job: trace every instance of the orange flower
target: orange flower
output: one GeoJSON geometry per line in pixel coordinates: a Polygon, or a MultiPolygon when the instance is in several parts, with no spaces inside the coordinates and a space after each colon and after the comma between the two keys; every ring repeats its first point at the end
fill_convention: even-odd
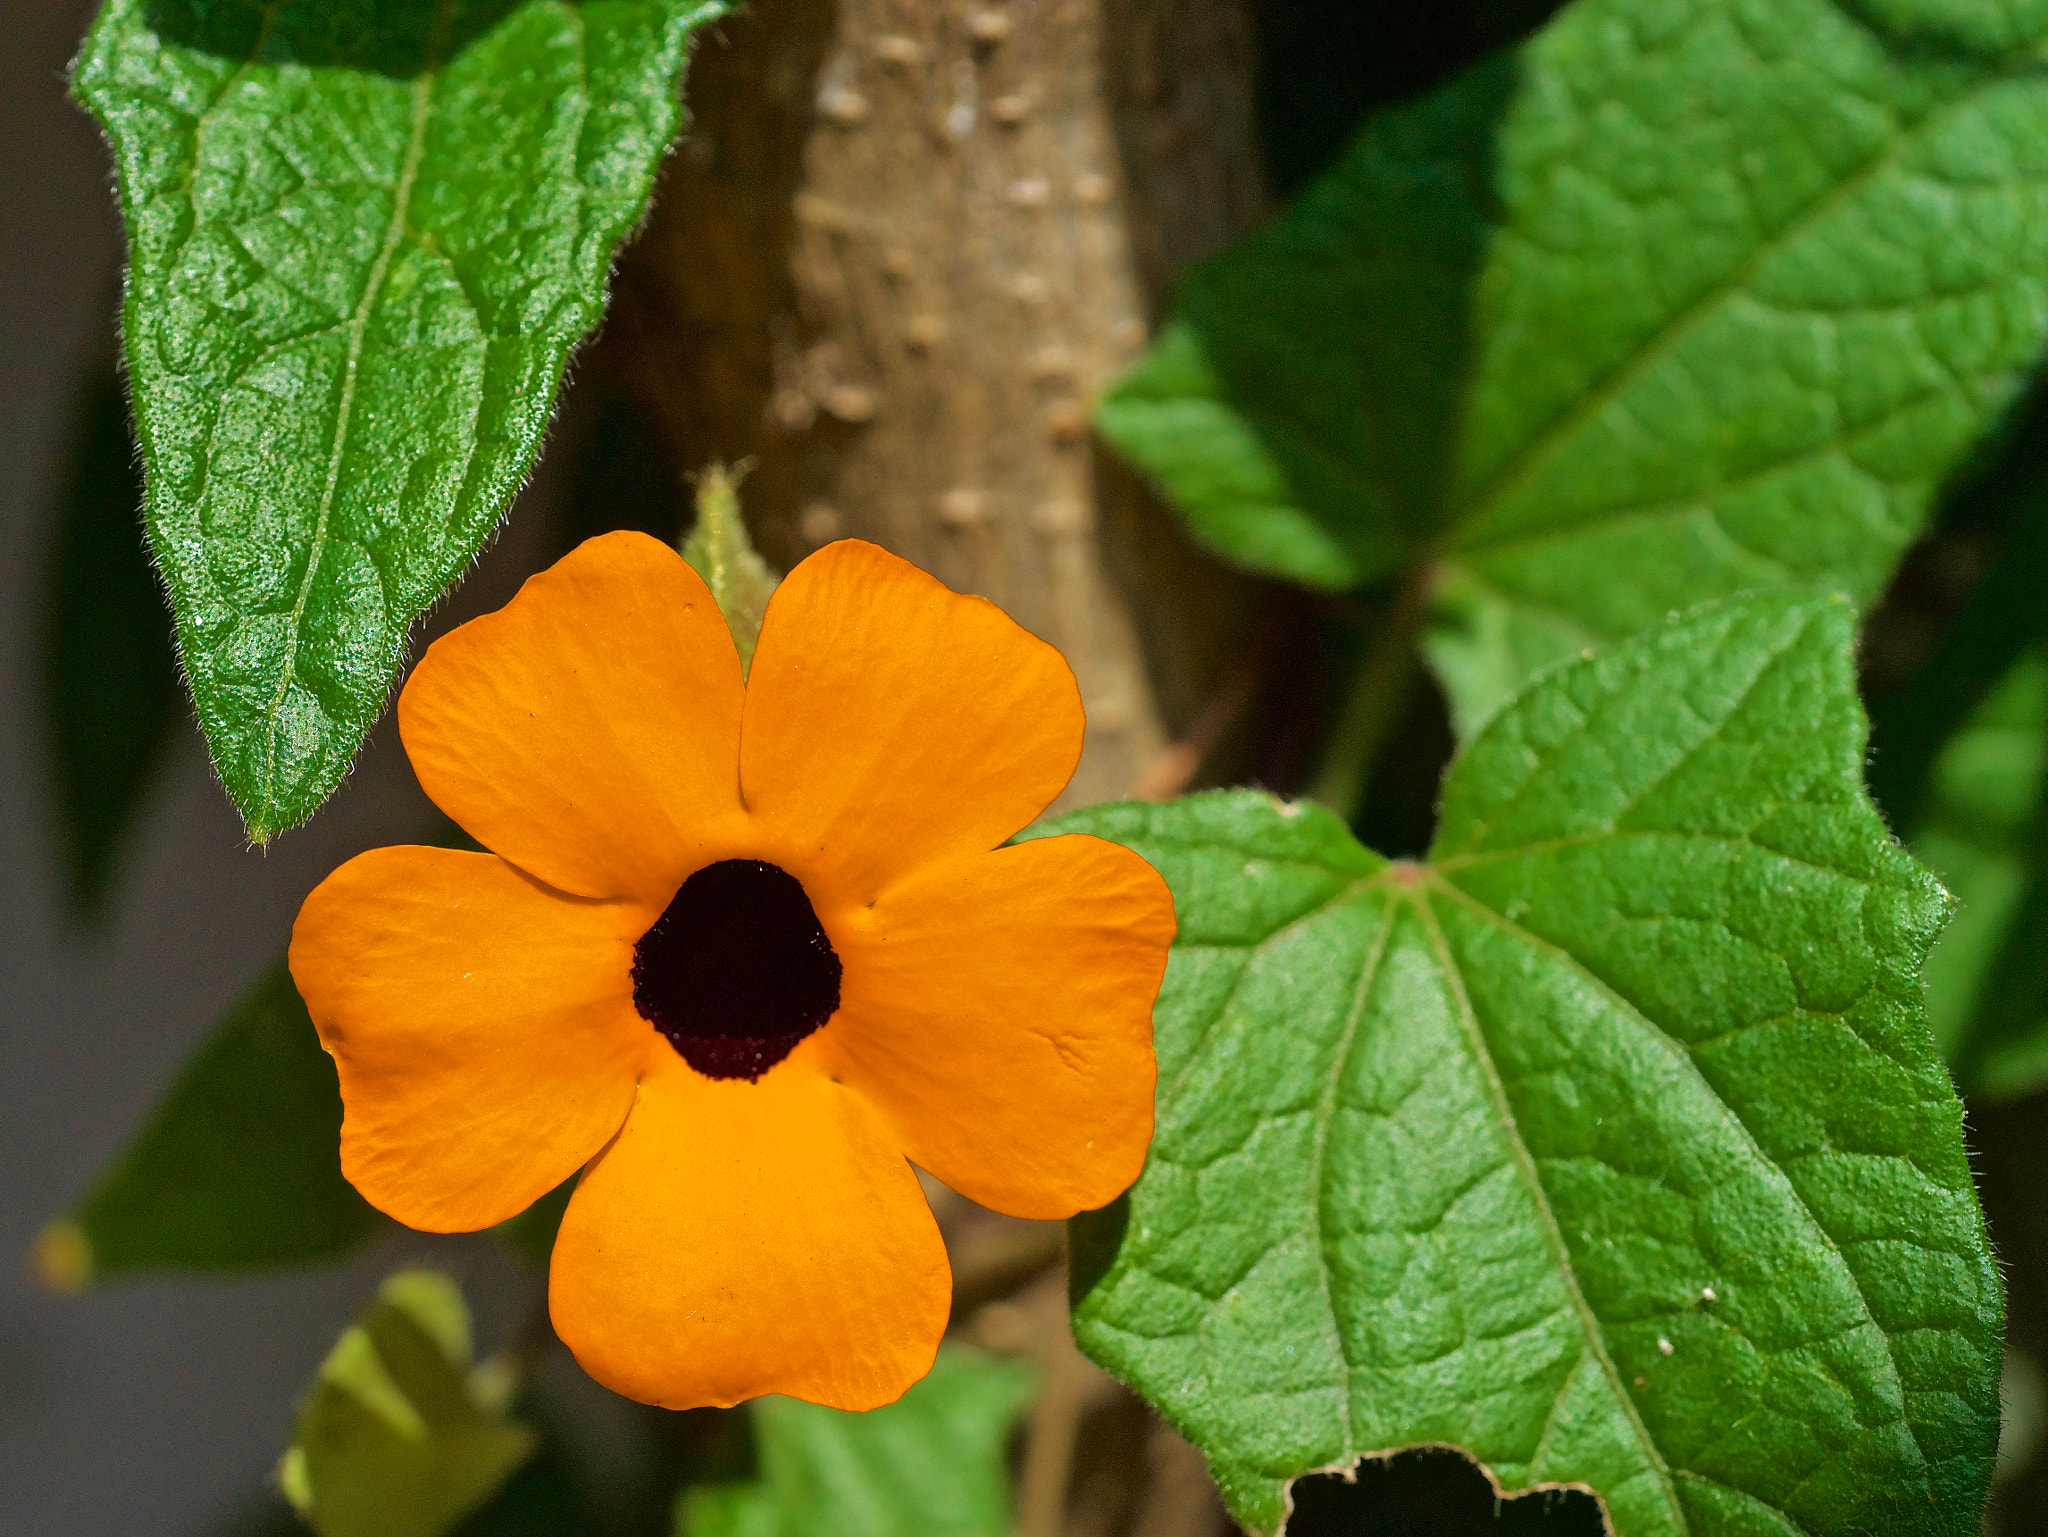
{"type": "Polygon", "coordinates": [[[341,1077],[343,1171],[374,1205],[415,1228],[461,1232],[500,1223],[582,1168],[553,1252],[549,1302],[557,1330],[590,1375],[629,1397],[677,1408],[779,1393],[851,1409],[889,1403],[929,1369],[950,1307],[948,1261],[910,1163],[980,1203],[1022,1217],[1059,1218],[1106,1203],[1136,1179],[1151,1132],[1155,1070],[1149,1015],[1175,925],[1165,884],[1138,855],[1085,835],[999,846],[1058,794],[1078,761],[1084,715],[1063,659],[985,601],[961,596],[873,545],[841,541],[801,563],[774,593],[747,681],[721,613],[698,575],[658,541],[623,532],[594,539],[426,652],[398,704],[406,751],[430,797],[493,854],[408,846],[373,850],[338,869],[307,900],[294,928],[290,967],[341,1077]]]}

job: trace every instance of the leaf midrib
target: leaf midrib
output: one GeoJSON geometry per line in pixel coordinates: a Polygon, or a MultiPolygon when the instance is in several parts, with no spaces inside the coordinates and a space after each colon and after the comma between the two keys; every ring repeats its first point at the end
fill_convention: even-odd
{"type": "MultiPolygon", "coordinates": [[[[1396,918],[1396,902],[1386,902],[1379,931],[1367,956],[1363,959],[1313,1123],[1308,1186],[1311,1201],[1310,1212],[1317,1271],[1322,1284],[1324,1306],[1334,1325],[1337,1315],[1325,1212],[1324,1172],[1329,1132],[1335,1114],[1336,1100],[1347,1070],[1370,994],[1391,941],[1396,918]]],[[[1354,1368],[1344,1347],[1342,1329],[1333,1329],[1344,1371],[1342,1447],[1347,1458],[1359,1455],[1351,1407],[1351,1378],[1354,1368]]]]}
{"type": "MultiPolygon", "coordinates": [[[[1231,1010],[1252,970],[1249,957],[1215,1006],[1170,1083],[1162,1084],[1156,1093],[1157,1119],[1163,1123],[1171,1116],[1189,1076],[1201,1060],[1231,1010]]],[[[1349,880],[1345,886],[1284,923],[1280,924],[1249,945],[1220,946],[1189,942],[1184,948],[1232,948],[1249,950],[1255,954],[1283,936],[1309,924],[1320,917],[1390,883],[1405,866],[1391,862],[1371,875],[1349,880]]],[[[1324,866],[1308,866],[1342,878],[1347,872],[1333,871],[1324,866]]],[[[1177,940],[1175,948],[1183,948],[1177,940]]]]}
{"type": "MultiPolygon", "coordinates": [[[[453,0],[438,0],[430,29],[426,64],[413,86],[410,134],[393,193],[393,206],[381,244],[366,279],[364,291],[350,322],[327,469],[302,578],[285,626],[284,657],[275,691],[264,712],[265,746],[260,784],[266,808],[274,813],[280,808],[274,789],[279,733],[276,716],[295,679],[304,613],[317,578],[327,538],[328,523],[347,446],[347,437],[368,326],[397,251],[406,235],[410,199],[423,154],[434,89],[442,63],[440,56],[453,0]]],[[[266,829],[253,829],[260,839],[266,829]]]]}
{"type": "MultiPolygon", "coordinates": [[[[1429,887],[1522,945],[1559,957],[1628,1017],[1662,1041],[1737,1128],[1757,1161],[1780,1176],[1786,1191],[1809,1220],[1825,1245],[1842,1260],[1843,1271],[1855,1292],[1865,1321],[1874,1328],[1884,1343],[1886,1356],[1892,1367],[1893,1385],[1902,1407],[1897,1423],[1904,1426],[1922,1468],[1930,1467],[1917,1426],[1904,1406],[1906,1393],[1891,1332],[1879,1324],[1860,1277],[1849,1263],[1840,1243],[1787,1174],[1783,1165],[1765,1149],[1748,1123],[1704,1075],[1689,1045],[1635,1004],[1568,947],[1533,932],[1431,870],[1425,872],[1429,887]]],[[[1445,948],[1440,961],[1453,978],[1462,1003],[1464,996],[1462,976],[1445,948]]],[[[1856,884],[1870,884],[1839,870],[1835,874],[1856,884]]],[[[1546,1199],[1543,1204],[1546,1222],[1555,1224],[1546,1199]]],[[[1502,1099],[1503,1112],[1511,1129],[1514,1123],[1502,1099]]],[[[1486,1059],[1491,1073],[1490,1053],[1486,1059]]],[[[1750,1498],[1762,1499],[1751,1491],[1750,1498]]],[[[1434,913],[1428,919],[1434,927],[1434,913]]],[[[1568,1266],[1568,1257],[1559,1261],[1568,1266]]],[[[1562,1243],[1561,1228],[1557,1240],[1562,1243]]],[[[1634,1416],[1632,1398],[1629,1407],[1634,1416]]],[[[1513,1138],[1520,1147],[1517,1133],[1513,1138]]],[[[1472,1025],[1477,1030],[1476,1015],[1472,1025]]],[[[1419,908],[1428,904],[1418,901],[1419,908]]]]}
{"type": "Polygon", "coordinates": [[[1691,1529],[1668,1466],[1605,1346],[1603,1326],[1584,1295],[1562,1230],[1532,1153],[1522,1138],[1505,1087],[1465,988],[1463,977],[1425,893],[1432,890],[1456,891],[1425,867],[1420,882],[1395,898],[1410,902],[1427,934],[1432,954],[1452,994],[1472,1058],[1479,1069],[1500,1130],[1536,1210],[1545,1241],[1582,1332],[1586,1349],[1602,1370],[1644,1456],[1657,1477],[1676,1532],[1685,1537],[1691,1529]]]}

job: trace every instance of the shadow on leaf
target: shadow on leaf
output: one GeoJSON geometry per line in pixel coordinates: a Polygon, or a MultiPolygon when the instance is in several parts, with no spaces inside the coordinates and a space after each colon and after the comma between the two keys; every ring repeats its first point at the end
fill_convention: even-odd
{"type": "Polygon", "coordinates": [[[240,0],[155,0],[148,12],[150,28],[167,41],[240,61],[342,68],[407,80],[455,55],[520,8],[522,0],[445,0],[440,4],[424,4],[417,0],[288,0],[275,8],[240,0]]]}

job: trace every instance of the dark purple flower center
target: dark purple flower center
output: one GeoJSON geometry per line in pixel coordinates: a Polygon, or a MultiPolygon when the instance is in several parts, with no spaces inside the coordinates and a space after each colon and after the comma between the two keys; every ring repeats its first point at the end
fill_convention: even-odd
{"type": "Polygon", "coordinates": [[[712,864],[688,877],[659,919],[637,942],[632,973],[636,1008],[695,1070],[715,1078],[756,1080],[829,1019],[839,1005],[842,967],[799,881],[780,868],[762,861],[734,859],[712,864]]]}

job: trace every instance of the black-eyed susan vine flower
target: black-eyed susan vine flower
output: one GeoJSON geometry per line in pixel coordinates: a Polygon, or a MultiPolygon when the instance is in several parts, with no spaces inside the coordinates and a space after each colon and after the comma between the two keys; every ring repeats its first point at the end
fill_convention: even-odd
{"type": "Polygon", "coordinates": [[[999,1212],[1054,1219],[1106,1203],[1136,1178],[1151,1134],[1155,1071],[1149,1018],[1175,925],[1166,884],[1133,852],[1083,835],[1000,846],[1053,800],[1077,764],[1084,715],[1063,659],[985,601],[956,594],[907,563],[859,541],[830,545],[794,569],[771,600],[748,677],[711,593],[676,553],[639,534],[593,539],[526,585],[507,607],[445,636],[420,661],[398,705],[406,751],[430,797],[492,853],[385,847],[344,864],[309,897],[294,928],[290,967],[341,1077],[343,1170],[370,1201],[417,1229],[470,1231],[503,1221],[582,1168],[553,1251],[548,1298],[556,1329],[588,1372],[624,1395],[676,1408],[778,1393],[853,1409],[889,1403],[931,1366],[951,1301],[947,1258],[911,1164],[999,1212]]]}

